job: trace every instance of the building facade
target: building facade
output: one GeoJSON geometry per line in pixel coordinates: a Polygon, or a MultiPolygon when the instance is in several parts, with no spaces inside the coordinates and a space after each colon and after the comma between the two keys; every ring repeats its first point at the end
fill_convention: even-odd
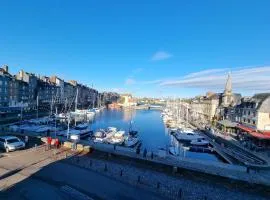
{"type": "Polygon", "coordinates": [[[263,93],[259,94],[255,94],[253,97],[249,98],[243,98],[240,105],[236,106],[235,109],[236,116],[235,117],[235,121],[244,125],[252,128],[259,131],[270,131],[270,93],[263,93]]]}
{"type": "Polygon", "coordinates": [[[11,76],[8,72],[8,66],[4,65],[1,69],[0,67],[0,107],[8,107],[9,103],[9,84],[11,76]]]}

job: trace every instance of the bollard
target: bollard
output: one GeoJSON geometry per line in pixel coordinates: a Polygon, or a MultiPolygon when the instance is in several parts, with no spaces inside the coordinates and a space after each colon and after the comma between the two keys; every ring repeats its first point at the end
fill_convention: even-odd
{"type": "Polygon", "coordinates": [[[140,183],[141,181],[141,177],[139,176],[138,175],[137,183],[140,183]]]}
{"type": "Polygon", "coordinates": [[[177,199],[181,200],[183,195],[182,189],[180,188],[178,192],[178,196],[177,194],[178,198],[177,199]]]}
{"type": "Polygon", "coordinates": [[[143,157],[146,158],[147,152],[146,148],[145,148],[143,153],[143,157]]]}
{"type": "Polygon", "coordinates": [[[89,166],[92,167],[92,160],[89,161],[89,166]]]}
{"type": "Polygon", "coordinates": [[[250,169],[247,165],[246,172],[249,173],[250,171],[250,169]]]}
{"type": "Polygon", "coordinates": [[[157,189],[161,188],[160,187],[160,182],[157,182],[157,189]]]}
{"type": "Polygon", "coordinates": [[[120,175],[122,178],[123,174],[123,170],[120,170],[120,175]]]}

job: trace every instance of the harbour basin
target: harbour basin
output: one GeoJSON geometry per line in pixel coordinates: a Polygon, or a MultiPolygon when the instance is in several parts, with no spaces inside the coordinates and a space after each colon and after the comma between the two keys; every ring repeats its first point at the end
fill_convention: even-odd
{"type": "MultiPolygon", "coordinates": [[[[181,148],[183,144],[179,142],[171,135],[166,127],[163,122],[161,116],[161,112],[158,110],[146,110],[124,109],[105,109],[100,113],[96,115],[91,125],[93,130],[95,131],[99,129],[105,129],[110,126],[118,128],[120,130],[129,131],[130,127],[134,130],[138,131],[138,134],[142,142],[142,149],[147,149],[147,151],[156,151],[161,148],[167,149],[171,145],[181,148]]],[[[182,156],[189,158],[223,162],[218,155],[209,153],[203,153],[187,151],[183,151],[182,156]]]]}

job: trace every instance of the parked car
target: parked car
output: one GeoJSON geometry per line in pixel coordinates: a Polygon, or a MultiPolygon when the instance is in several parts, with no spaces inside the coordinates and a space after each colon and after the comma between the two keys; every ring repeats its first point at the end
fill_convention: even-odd
{"type": "Polygon", "coordinates": [[[18,138],[14,136],[1,136],[0,139],[0,148],[3,149],[7,152],[14,151],[16,150],[25,148],[25,143],[18,138]]]}

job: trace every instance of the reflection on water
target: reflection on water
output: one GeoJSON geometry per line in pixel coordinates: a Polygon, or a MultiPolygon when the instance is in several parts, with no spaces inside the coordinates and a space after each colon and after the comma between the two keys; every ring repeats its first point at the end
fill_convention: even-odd
{"type": "Polygon", "coordinates": [[[147,149],[149,151],[154,151],[160,148],[165,148],[170,146],[174,146],[181,152],[180,156],[191,158],[207,159],[208,160],[218,161],[218,159],[215,155],[211,154],[204,153],[190,152],[184,149],[182,144],[177,141],[172,135],[170,135],[162,120],[160,111],[154,110],[133,110],[130,109],[126,110],[105,110],[96,116],[93,122],[92,127],[94,131],[101,128],[104,129],[110,126],[116,127],[121,130],[128,132],[130,125],[131,120],[133,129],[133,130],[137,130],[142,141],[142,147],[147,149]]]}
{"type": "Polygon", "coordinates": [[[160,111],[152,110],[133,110],[130,109],[126,110],[105,110],[98,115],[96,117],[94,121],[92,126],[94,131],[100,128],[106,128],[109,126],[113,126],[119,128],[117,129],[128,131],[130,126],[130,121],[132,121],[132,128],[138,131],[140,137],[143,142],[143,148],[147,148],[149,150],[155,150],[159,148],[164,147],[169,144],[169,139],[167,131],[166,131],[162,120],[160,116],[160,111]]]}

